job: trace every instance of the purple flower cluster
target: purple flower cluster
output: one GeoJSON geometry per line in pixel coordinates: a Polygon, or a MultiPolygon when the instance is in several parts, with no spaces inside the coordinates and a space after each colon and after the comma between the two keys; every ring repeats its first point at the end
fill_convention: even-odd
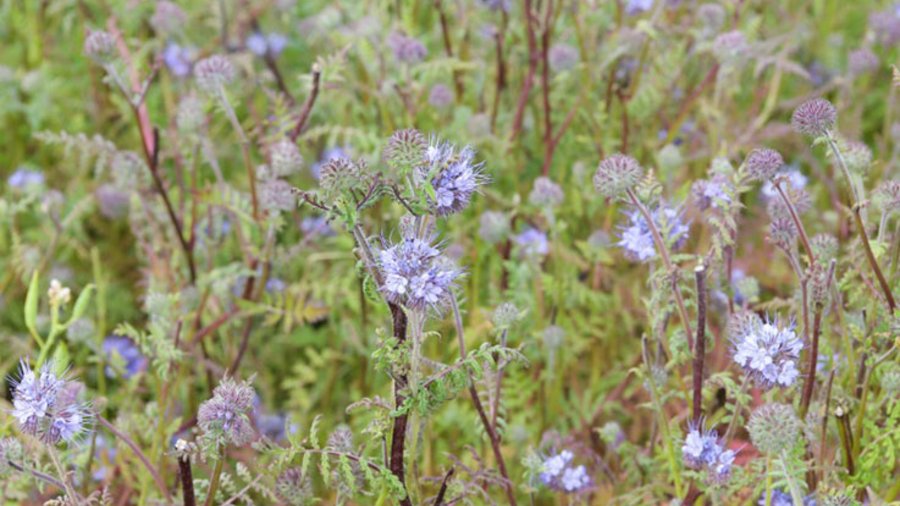
{"type": "Polygon", "coordinates": [[[167,67],[172,74],[178,77],[185,77],[189,75],[192,67],[193,51],[174,43],[169,43],[163,51],[162,58],[167,67]]]}
{"type": "Polygon", "coordinates": [[[534,228],[529,228],[514,237],[514,242],[519,246],[520,256],[528,258],[543,257],[549,253],[549,247],[547,235],[541,230],[534,228]]]}
{"type": "Polygon", "coordinates": [[[401,242],[385,247],[379,254],[380,267],[384,276],[382,291],[391,302],[415,309],[439,308],[447,301],[454,282],[461,272],[442,259],[440,250],[424,240],[414,237],[405,237],[401,242]]]}
{"type": "Polygon", "coordinates": [[[592,483],[591,479],[584,465],[575,466],[571,466],[574,455],[570,450],[564,450],[544,460],[542,467],[542,471],[539,476],[541,482],[550,488],[568,493],[574,493],[582,491],[590,487],[592,483]]]}
{"type": "MultiPolygon", "coordinates": [[[[652,232],[646,219],[637,209],[626,213],[629,223],[621,228],[621,240],[617,243],[625,252],[626,256],[636,261],[645,262],[654,258],[657,253],[652,232]]],[[[678,248],[686,240],[689,229],[688,225],[683,222],[680,210],[660,204],[650,213],[659,232],[673,248],[678,248]]]]}
{"type": "Polygon", "coordinates": [[[45,178],[42,172],[25,168],[19,168],[8,177],[7,182],[10,187],[18,189],[22,189],[34,186],[38,186],[44,184],[45,178]]]}
{"type": "Polygon", "coordinates": [[[752,313],[731,337],[734,346],[733,359],[758,386],[768,389],[776,386],[787,387],[792,385],[799,375],[797,364],[803,344],[794,331],[793,324],[784,326],[777,320],[763,322],[758,316],[752,313]]]}
{"type": "Polygon", "coordinates": [[[423,165],[418,168],[418,174],[420,178],[425,179],[429,178],[434,191],[435,199],[429,202],[434,213],[439,216],[444,216],[462,211],[467,207],[478,187],[484,183],[486,179],[482,172],[483,164],[474,162],[475,152],[472,148],[467,146],[460,150],[451,144],[432,139],[425,153],[423,165]]]}
{"type": "Polygon", "coordinates": [[[415,63],[424,59],[427,55],[427,50],[423,43],[417,39],[398,32],[393,32],[388,38],[387,42],[393,52],[395,58],[403,62],[410,63],[415,63]]]}
{"type": "Polygon", "coordinates": [[[69,443],[74,441],[85,431],[91,416],[86,405],[77,401],[77,395],[72,395],[77,389],[77,384],[58,375],[54,372],[56,368],[53,363],[45,363],[38,372],[33,371],[28,363],[21,360],[19,378],[13,381],[13,409],[11,413],[24,433],[39,437],[45,443],[55,445],[62,441],[69,443]]]}
{"type": "Polygon", "coordinates": [[[204,402],[200,406],[198,414],[198,425],[205,433],[223,437],[225,441],[237,446],[241,446],[251,441],[255,434],[249,417],[256,394],[248,382],[239,383],[230,378],[226,378],[215,388],[212,398],[204,402]]]}
{"type": "Polygon", "coordinates": [[[258,56],[264,56],[267,54],[277,57],[284,49],[287,45],[287,38],[279,33],[262,34],[258,32],[253,32],[247,39],[245,44],[247,49],[254,54],[258,56]]]}
{"type": "Polygon", "coordinates": [[[698,425],[692,423],[689,427],[689,431],[682,446],[682,454],[686,467],[698,470],[706,470],[711,481],[721,483],[729,478],[736,453],[732,450],[726,450],[724,446],[719,440],[717,430],[704,430],[698,425]]]}
{"type": "MultiPolygon", "coordinates": [[[[111,335],[106,337],[103,343],[103,350],[108,359],[115,357],[123,362],[124,367],[123,376],[126,379],[130,378],[141,372],[146,371],[148,364],[148,359],[143,355],[138,347],[130,338],[123,336],[111,335]]],[[[110,367],[106,367],[106,375],[111,378],[116,376],[116,372],[110,367]]]]}

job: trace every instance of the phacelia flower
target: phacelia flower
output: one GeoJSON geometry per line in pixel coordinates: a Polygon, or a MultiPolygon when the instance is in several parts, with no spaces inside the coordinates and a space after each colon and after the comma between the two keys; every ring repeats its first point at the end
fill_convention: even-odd
{"type": "MultiPolygon", "coordinates": [[[[799,170],[796,167],[787,165],[773,177],[779,177],[788,184],[782,183],[783,190],[789,186],[794,189],[799,190],[805,189],[809,179],[799,170]]],[[[767,200],[780,198],[780,197],[771,180],[765,180],[761,188],[761,193],[767,200]]]]}
{"type": "Polygon", "coordinates": [[[879,68],[880,62],[876,54],[867,48],[862,48],[851,52],[848,56],[848,70],[850,74],[858,76],[875,70],[879,68]]]}
{"type": "MultiPolygon", "coordinates": [[[[625,213],[629,222],[621,228],[621,237],[617,245],[623,249],[627,257],[635,261],[645,262],[654,258],[657,253],[653,235],[647,222],[642,213],[636,210],[625,213]]],[[[651,215],[660,234],[669,245],[676,249],[681,246],[687,237],[689,226],[682,221],[681,212],[675,208],[662,205],[651,211],[651,215]]]]}
{"type": "Polygon", "coordinates": [[[109,64],[117,58],[116,40],[112,35],[104,31],[92,31],[85,40],[84,45],[84,53],[98,64],[103,65],[109,64]]]}
{"type": "Polygon", "coordinates": [[[310,216],[302,219],[299,226],[300,230],[306,238],[323,237],[331,237],[337,234],[331,226],[328,218],[321,216],[310,216]]]}
{"type": "Polygon", "coordinates": [[[724,482],[730,475],[736,453],[732,450],[727,450],[719,440],[718,432],[713,429],[703,430],[701,426],[691,423],[688,433],[682,446],[682,455],[686,466],[696,470],[706,470],[711,481],[718,483],[724,482]]]}
{"type": "Polygon", "coordinates": [[[423,60],[427,54],[427,49],[419,40],[399,32],[394,32],[388,38],[387,42],[393,52],[395,58],[400,61],[407,63],[416,63],[423,60]]]}
{"type": "Polygon", "coordinates": [[[629,15],[634,15],[639,14],[643,12],[649,11],[653,6],[655,0],[628,0],[625,11],[629,15]]]}
{"type": "Polygon", "coordinates": [[[39,171],[20,167],[9,176],[6,183],[11,187],[17,189],[23,189],[40,186],[44,184],[45,180],[44,174],[39,171]]]}
{"type": "Polygon", "coordinates": [[[325,150],[318,161],[310,166],[311,175],[316,179],[320,179],[321,173],[321,169],[329,162],[341,158],[349,158],[351,151],[349,147],[332,147],[325,150]]]}
{"type": "Polygon", "coordinates": [[[592,483],[591,479],[584,465],[574,466],[570,466],[575,456],[570,450],[564,450],[544,460],[539,478],[545,485],[552,489],[568,493],[574,493],[582,491],[590,487],[592,483]]]}
{"type": "Polygon", "coordinates": [[[178,77],[184,77],[190,75],[193,55],[191,50],[174,43],[169,43],[165,48],[162,55],[163,62],[172,74],[178,77]]]}
{"type": "Polygon", "coordinates": [[[753,411],[747,424],[747,428],[753,444],[760,452],[770,455],[777,455],[790,450],[798,443],[802,428],[802,423],[796,415],[792,406],[785,404],[771,403],[762,406],[753,411]]]}
{"type": "Polygon", "coordinates": [[[236,78],[236,71],[229,59],[221,55],[213,55],[198,62],[194,69],[194,73],[198,86],[204,91],[208,93],[218,93],[225,86],[231,83],[236,78]]]}
{"type": "Polygon", "coordinates": [[[453,103],[453,92],[444,84],[439,83],[432,86],[429,92],[428,103],[435,108],[442,109],[453,103]]]}
{"type": "Polygon", "coordinates": [[[122,191],[111,184],[102,184],[95,189],[94,196],[99,208],[101,214],[105,217],[111,219],[116,219],[122,217],[127,212],[130,202],[130,195],[126,192],[122,191]]]}
{"type": "Polygon", "coordinates": [[[574,47],[568,44],[555,44],[548,50],[548,59],[551,69],[557,72],[569,70],[575,66],[579,61],[580,56],[578,50],[574,47]]]}
{"type": "Polygon", "coordinates": [[[156,5],[156,9],[150,20],[151,26],[158,32],[166,34],[175,32],[181,28],[185,23],[187,18],[185,13],[178,5],[171,1],[167,0],[161,0],[156,5]]]}
{"type": "Polygon", "coordinates": [[[744,163],[744,167],[749,177],[757,181],[765,181],[771,179],[784,165],[784,161],[780,153],[774,150],[766,148],[756,148],[749,153],[744,163]]]}
{"type": "Polygon", "coordinates": [[[642,176],[643,170],[637,160],[627,155],[619,154],[614,154],[601,161],[593,177],[593,183],[596,190],[605,197],[616,197],[633,188],[638,182],[642,176]]]}
{"type": "Polygon", "coordinates": [[[510,231],[510,225],[509,218],[505,213],[498,211],[485,211],[481,216],[479,222],[479,237],[486,242],[490,244],[496,244],[506,239],[510,231]]]}
{"type": "Polygon", "coordinates": [[[760,388],[769,389],[775,386],[787,387],[792,385],[799,375],[797,364],[803,344],[794,331],[794,324],[784,325],[776,319],[764,322],[758,316],[751,314],[743,314],[744,324],[739,328],[735,328],[731,336],[733,347],[733,359],[760,388]]]}
{"type": "Polygon", "coordinates": [[[255,434],[249,416],[252,410],[255,393],[251,385],[247,382],[239,383],[230,378],[225,377],[215,389],[212,398],[204,402],[200,406],[198,414],[198,425],[206,435],[221,436],[224,440],[237,446],[241,446],[251,441],[255,434]]]}
{"type": "Polygon", "coordinates": [[[757,504],[761,506],[766,506],[767,504],[771,506],[793,506],[793,501],[790,495],[780,490],[776,489],[772,491],[770,501],[767,502],[767,498],[765,492],[761,495],[757,504]]]}
{"type": "Polygon", "coordinates": [[[539,177],[534,181],[534,185],[529,197],[529,202],[534,205],[540,207],[547,207],[551,208],[559,206],[564,201],[564,193],[561,187],[550,179],[546,177],[539,177]]]}
{"type": "Polygon", "coordinates": [[[441,250],[424,240],[414,237],[405,237],[398,243],[386,246],[379,253],[379,263],[384,279],[382,291],[391,302],[415,309],[440,308],[449,300],[454,281],[461,275],[460,271],[441,259],[441,250]]]}
{"type": "Polygon", "coordinates": [[[695,203],[699,209],[704,210],[711,208],[719,208],[731,202],[730,188],[730,184],[725,176],[719,175],[715,175],[709,179],[701,180],[696,181],[692,186],[692,195],[695,203]]]}
{"type": "Polygon", "coordinates": [[[878,12],[873,12],[869,17],[869,25],[879,42],[886,47],[894,47],[900,40],[900,10],[895,4],[886,9],[878,12]]]}
{"type": "Polygon", "coordinates": [[[545,256],[549,253],[549,247],[547,235],[539,229],[533,228],[528,228],[513,238],[513,240],[519,248],[520,256],[527,258],[537,258],[545,256]]]}
{"type": "Polygon", "coordinates": [[[287,38],[278,33],[263,34],[258,32],[253,32],[247,39],[245,44],[247,49],[254,54],[258,56],[264,56],[269,53],[273,56],[277,56],[283,51],[287,44],[287,38]]]}
{"type": "Polygon", "coordinates": [[[818,98],[805,102],[796,108],[791,119],[792,127],[799,133],[814,137],[823,135],[834,127],[837,119],[837,112],[834,106],[828,101],[824,99],[818,98]]]}
{"type": "Polygon", "coordinates": [[[434,190],[435,200],[428,200],[434,214],[444,216],[462,211],[469,205],[472,196],[484,182],[486,178],[483,173],[483,163],[474,162],[475,152],[472,148],[467,146],[460,150],[450,144],[433,139],[426,149],[424,157],[424,164],[418,168],[418,178],[423,179],[430,178],[430,183],[434,190]]]}
{"type": "Polygon", "coordinates": [[[19,377],[13,381],[13,409],[11,414],[17,421],[22,432],[38,437],[47,444],[55,445],[62,441],[70,443],[76,440],[86,430],[90,417],[87,407],[78,401],[76,395],[71,395],[66,392],[77,392],[74,383],[58,375],[54,362],[45,363],[37,373],[24,360],[20,362],[19,377]]]}
{"type": "MultiPolygon", "coordinates": [[[[132,377],[146,370],[149,362],[147,358],[141,352],[139,347],[129,338],[125,336],[111,335],[105,338],[103,344],[103,350],[108,359],[118,361],[122,366],[122,376],[127,379],[132,377]]],[[[112,378],[117,375],[116,370],[112,367],[107,366],[106,371],[106,376],[112,378]]]]}

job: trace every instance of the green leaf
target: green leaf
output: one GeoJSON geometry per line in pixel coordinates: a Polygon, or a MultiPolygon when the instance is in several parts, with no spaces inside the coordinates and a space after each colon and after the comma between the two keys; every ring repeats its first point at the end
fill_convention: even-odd
{"type": "Polygon", "coordinates": [[[91,299],[92,294],[95,289],[94,284],[89,284],[83,289],[75,303],[72,313],[68,321],[65,325],[67,327],[73,322],[83,316],[86,311],[91,299]]]}
{"type": "Polygon", "coordinates": [[[37,331],[36,323],[39,299],[39,274],[36,270],[32,276],[27,293],[24,311],[24,317],[26,326],[31,333],[40,344],[42,344],[40,337],[37,331]]]}

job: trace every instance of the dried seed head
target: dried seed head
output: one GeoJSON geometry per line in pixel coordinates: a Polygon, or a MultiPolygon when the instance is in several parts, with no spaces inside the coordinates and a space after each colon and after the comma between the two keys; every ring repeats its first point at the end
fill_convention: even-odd
{"type": "Polygon", "coordinates": [[[194,72],[197,83],[201,90],[211,94],[220,92],[222,88],[233,82],[236,76],[236,71],[229,59],[221,55],[214,55],[200,61],[195,65],[194,72]]]}
{"type": "Polygon", "coordinates": [[[496,328],[502,329],[511,327],[521,316],[520,310],[511,302],[504,302],[495,309],[492,316],[492,321],[496,328]]]}
{"type": "Polygon", "coordinates": [[[261,207],[266,210],[271,212],[290,211],[296,207],[297,203],[296,197],[290,184],[280,179],[268,179],[258,184],[259,196],[261,207]]]}
{"type": "Polygon", "coordinates": [[[596,190],[605,197],[617,197],[634,187],[639,181],[643,174],[643,170],[637,160],[627,155],[621,154],[614,154],[601,161],[593,177],[593,183],[596,190]]]}
{"type": "Polygon", "coordinates": [[[385,148],[383,156],[386,162],[390,165],[397,171],[403,173],[411,168],[420,165],[424,159],[428,144],[424,135],[416,129],[405,129],[394,132],[390,138],[385,148]]]}
{"type": "Polygon", "coordinates": [[[814,137],[822,136],[828,131],[834,128],[837,117],[837,112],[834,106],[828,101],[824,99],[818,98],[805,102],[796,108],[791,119],[792,127],[799,133],[814,137]]]}
{"type": "Polygon", "coordinates": [[[486,242],[490,244],[496,244],[506,239],[510,232],[510,225],[509,218],[505,213],[498,211],[486,211],[480,216],[479,236],[486,242]]]}
{"type": "Polygon", "coordinates": [[[287,177],[295,174],[299,172],[303,165],[303,158],[297,145],[286,137],[274,143],[270,148],[270,167],[273,173],[277,177],[287,177]]]}
{"type": "Polygon", "coordinates": [[[765,181],[772,178],[784,164],[784,160],[779,152],[768,148],[756,148],[749,153],[744,163],[744,167],[749,177],[757,181],[765,181]]]}
{"type": "Polygon", "coordinates": [[[110,34],[104,31],[93,31],[86,38],[84,44],[84,53],[98,64],[104,65],[114,62],[118,56],[115,38],[110,34]]]}
{"type": "Polygon", "coordinates": [[[857,141],[848,141],[842,140],[840,143],[840,149],[848,169],[856,174],[865,175],[869,170],[872,163],[873,155],[869,147],[864,143],[857,141]]]}
{"type": "Polygon", "coordinates": [[[801,423],[796,415],[792,406],[778,403],[769,403],[758,408],[752,413],[747,426],[753,445],[762,453],[770,455],[777,455],[784,451],[789,451],[797,444],[802,428],[801,423]]]}

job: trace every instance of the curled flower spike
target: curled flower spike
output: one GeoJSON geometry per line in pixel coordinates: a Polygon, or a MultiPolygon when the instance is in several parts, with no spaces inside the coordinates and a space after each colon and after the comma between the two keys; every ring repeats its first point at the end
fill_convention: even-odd
{"type": "Polygon", "coordinates": [[[784,165],[784,161],[780,153],[774,150],[766,148],[758,148],[751,151],[744,162],[744,166],[749,177],[757,181],[765,181],[771,179],[779,170],[784,165]]]}
{"type": "Polygon", "coordinates": [[[803,344],[794,331],[794,324],[784,325],[776,319],[764,322],[753,313],[742,313],[732,318],[741,318],[740,326],[729,323],[729,329],[734,332],[731,337],[733,345],[733,359],[758,386],[765,389],[770,389],[775,386],[790,387],[799,376],[797,365],[803,344]]]}
{"type": "Polygon", "coordinates": [[[614,154],[601,161],[593,177],[593,183],[596,190],[605,197],[616,197],[633,188],[638,182],[642,176],[643,170],[637,160],[627,155],[619,154],[614,154]]]}
{"type": "Polygon", "coordinates": [[[56,374],[56,365],[51,362],[44,364],[38,372],[34,371],[25,360],[21,360],[19,378],[13,381],[13,409],[11,414],[17,421],[22,432],[38,437],[47,444],[55,445],[61,442],[73,443],[85,432],[90,420],[90,414],[87,406],[77,401],[77,395],[68,394],[77,390],[76,384],[56,374]]]}
{"type": "Polygon", "coordinates": [[[233,379],[225,377],[215,389],[212,398],[204,402],[200,406],[198,414],[198,425],[206,434],[221,435],[226,442],[230,442],[236,446],[242,446],[252,440],[255,435],[249,416],[252,409],[255,393],[249,382],[236,383],[233,379]]]}
{"type": "Polygon", "coordinates": [[[424,240],[407,235],[401,242],[385,247],[379,254],[380,267],[384,276],[384,282],[381,290],[390,301],[409,308],[422,309],[430,307],[440,309],[448,302],[454,282],[462,273],[441,257],[441,251],[424,240]]]}
{"type": "Polygon", "coordinates": [[[450,144],[432,139],[424,154],[424,164],[418,168],[418,176],[420,180],[429,179],[434,191],[434,198],[429,197],[429,204],[433,213],[439,216],[444,216],[462,211],[469,205],[472,196],[486,180],[483,171],[483,164],[474,162],[475,152],[472,148],[467,146],[460,150],[450,144]]]}
{"type": "Polygon", "coordinates": [[[828,101],[824,99],[818,98],[805,102],[797,107],[793,113],[791,121],[793,129],[799,133],[814,137],[823,135],[834,127],[837,119],[837,112],[834,106],[828,101]]]}

